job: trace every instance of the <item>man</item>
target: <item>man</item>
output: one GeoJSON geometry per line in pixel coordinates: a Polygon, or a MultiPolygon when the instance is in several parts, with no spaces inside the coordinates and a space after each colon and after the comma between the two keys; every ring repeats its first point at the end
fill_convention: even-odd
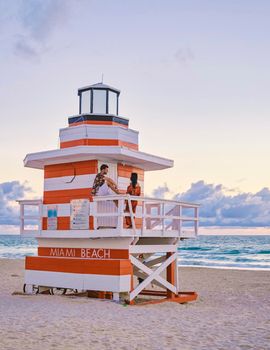
{"type": "Polygon", "coordinates": [[[109,168],[107,164],[102,164],[100,168],[100,172],[96,175],[92,188],[91,194],[94,196],[102,196],[108,195],[110,194],[109,189],[113,190],[116,194],[120,194],[116,184],[113,180],[106,176],[108,173],[109,168]]]}
{"type": "MultiPolygon", "coordinates": [[[[100,172],[96,176],[92,188],[91,194],[94,196],[107,196],[111,194],[110,189],[114,191],[115,193],[119,194],[117,186],[115,182],[107,176],[109,168],[107,164],[102,164],[100,168],[100,172]]],[[[114,201],[107,200],[105,201],[97,201],[97,213],[108,213],[115,212],[118,205],[118,203],[115,199],[114,201]]],[[[97,229],[106,228],[117,228],[117,216],[107,216],[97,217],[97,229]]]]}

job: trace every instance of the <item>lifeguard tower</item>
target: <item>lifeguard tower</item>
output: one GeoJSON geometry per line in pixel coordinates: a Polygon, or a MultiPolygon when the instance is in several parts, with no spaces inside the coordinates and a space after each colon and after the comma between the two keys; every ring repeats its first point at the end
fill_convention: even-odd
{"type": "Polygon", "coordinates": [[[198,232],[198,204],[144,197],[144,172],[162,170],[173,166],[172,160],[139,151],[138,132],[129,128],[129,120],[119,115],[119,99],[120,91],[103,83],[99,83],[78,89],[79,103],[79,114],[68,118],[68,127],[59,130],[60,149],[28,154],[24,160],[24,166],[44,171],[44,187],[43,200],[20,200],[20,232],[23,237],[36,237],[38,244],[38,256],[25,256],[25,292],[32,293],[36,290],[44,289],[63,291],[70,289],[84,291],[101,298],[124,299],[131,304],[138,295],[158,296],[164,300],[183,302],[195,300],[197,296],[195,292],[180,292],[178,282],[178,270],[177,265],[179,241],[188,238],[194,238],[198,232]],[[91,187],[102,163],[109,165],[109,176],[117,183],[120,191],[120,195],[99,196],[91,197],[91,187]],[[131,172],[138,173],[142,194],[139,198],[125,195],[131,172]],[[132,213],[131,200],[139,200],[136,213],[132,213]],[[125,224],[125,216],[131,216],[132,228],[127,228],[125,224]],[[127,202],[131,212],[124,210],[127,202]],[[34,214],[33,207],[38,210],[34,214]]]}

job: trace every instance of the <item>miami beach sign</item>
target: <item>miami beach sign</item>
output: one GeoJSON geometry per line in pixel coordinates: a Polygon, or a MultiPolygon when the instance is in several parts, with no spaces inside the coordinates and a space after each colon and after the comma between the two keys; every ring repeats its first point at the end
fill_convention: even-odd
{"type": "Polygon", "coordinates": [[[90,259],[126,259],[129,257],[129,253],[128,249],[117,249],[95,248],[74,248],[44,247],[38,247],[38,256],[59,257],[79,258],[90,259]]]}

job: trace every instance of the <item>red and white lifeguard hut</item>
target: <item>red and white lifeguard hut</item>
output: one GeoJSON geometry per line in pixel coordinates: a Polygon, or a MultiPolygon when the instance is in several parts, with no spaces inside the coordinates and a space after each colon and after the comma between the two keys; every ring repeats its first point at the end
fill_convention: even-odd
{"type": "Polygon", "coordinates": [[[79,114],[68,118],[68,127],[59,130],[60,149],[28,154],[24,160],[24,166],[44,170],[44,189],[43,198],[39,200],[20,200],[20,232],[23,237],[36,237],[38,244],[38,256],[25,256],[25,291],[29,293],[42,288],[63,290],[70,289],[96,292],[99,297],[110,297],[118,301],[122,293],[129,302],[133,302],[136,296],[140,294],[161,296],[173,301],[184,302],[196,299],[196,292],[179,292],[177,263],[179,240],[194,237],[198,234],[198,209],[200,205],[156,198],[134,197],[125,194],[131,172],[137,172],[143,193],[145,172],[162,170],[173,166],[172,160],[139,151],[138,132],[129,128],[129,120],[119,115],[118,111],[120,91],[103,83],[99,83],[78,89],[79,103],[79,114]],[[91,197],[91,187],[102,163],[109,165],[109,175],[118,185],[121,195],[98,196],[91,197]],[[126,202],[131,209],[131,201],[140,199],[135,215],[124,210],[126,202]],[[132,228],[125,227],[125,216],[131,216],[132,228]],[[34,206],[38,209],[36,214],[28,210],[34,206]],[[38,224],[33,228],[33,220],[38,224]]]}

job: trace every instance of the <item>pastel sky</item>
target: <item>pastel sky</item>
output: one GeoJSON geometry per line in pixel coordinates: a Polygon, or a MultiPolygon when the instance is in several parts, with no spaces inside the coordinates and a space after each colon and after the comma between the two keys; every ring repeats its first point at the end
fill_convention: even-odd
{"type": "MultiPolygon", "coordinates": [[[[0,219],[7,215],[6,210],[11,210],[14,195],[21,191],[29,197],[40,196],[42,192],[42,171],[23,168],[23,159],[27,153],[58,148],[58,129],[67,126],[67,117],[78,113],[77,88],[100,81],[103,72],[104,82],[121,90],[120,103],[120,115],[130,118],[130,127],[140,131],[140,150],[173,159],[176,167],[165,171],[149,173],[146,177],[146,192],[150,194],[155,190],[166,196],[186,196],[197,193],[192,199],[202,201],[210,200],[212,217],[216,219],[211,224],[233,224],[232,219],[225,221],[226,215],[231,218],[237,212],[224,212],[217,220],[216,202],[209,199],[209,190],[217,198],[224,197],[229,201],[226,208],[234,210],[236,198],[243,212],[250,210],[253,214],[251,221],[244,216],[242,224],[263,225],[270,223],[269,187],[270,171],[269,161],[270,131],[269,107],[270,103],[270,2],[266,0],[175,0],[116,0],[112,1],[98,0],[0,0],[0,78],[1,128],[0,219]],[[198,196],[203,189],[206,197],[198,196]],[[30,187],[33,192],[25,191],[25,187],[30,187]]],[[[2,224],[8,223],[3,219],[2,224]]]]}

